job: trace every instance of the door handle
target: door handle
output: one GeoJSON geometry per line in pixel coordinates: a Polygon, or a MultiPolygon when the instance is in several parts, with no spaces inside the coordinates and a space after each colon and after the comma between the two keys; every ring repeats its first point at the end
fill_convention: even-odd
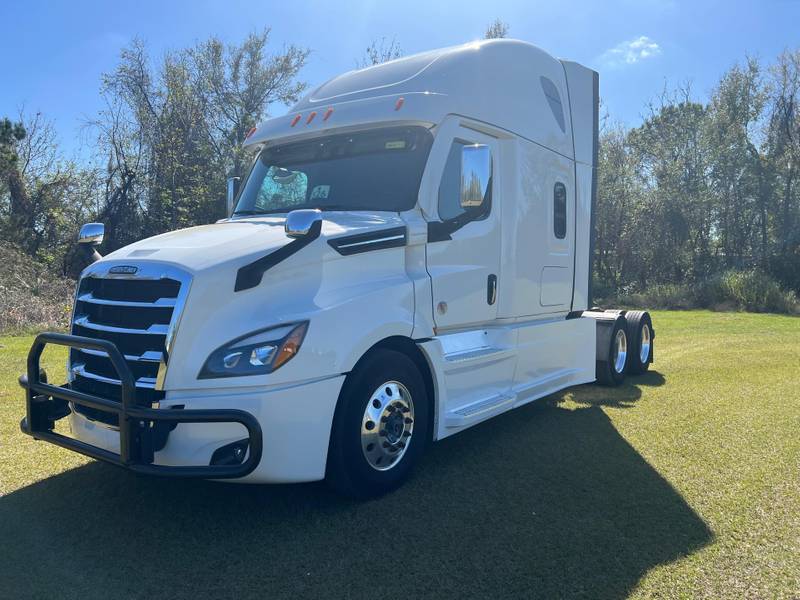
{"type": "Polygon", "coordinates": [[[497,295],[497,276],[494,274],[489,274],[487,281],[487,303],[492,306],[495,303],[497,295]]]}

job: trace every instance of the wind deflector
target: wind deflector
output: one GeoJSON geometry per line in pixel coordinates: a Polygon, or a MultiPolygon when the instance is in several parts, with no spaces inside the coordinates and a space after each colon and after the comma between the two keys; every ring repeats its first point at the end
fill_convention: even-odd
{"type": "Polygon", "coordinates": [[[234,291],[238,292],[258,286],[261,282],[264,273],[268,270],[299,251],[319,237],[321,232],[322,221],[316,221],[305,237],[295,239],[284,246],[247,265],[238,269],[234,291]]]}

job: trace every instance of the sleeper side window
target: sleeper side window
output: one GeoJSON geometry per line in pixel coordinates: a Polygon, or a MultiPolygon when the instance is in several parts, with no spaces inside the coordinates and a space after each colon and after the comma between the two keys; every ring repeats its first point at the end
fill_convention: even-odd
{"type": "Polygon", "coordinates": [[[565,184],[557,182],[554,187],[554,211],[553,209],[554,220],[553,224],[554,234],[557,239],[563,239],[566,237],[567,225],[567,196],[565,184]]]}
{"type": "Polygon", "coordinates": [[[472,220],[485,218],[490,211],[492,179],[492,158],[489,146],[457,140],[452,143],[439,187],[438,202],[439,217],[443,221],[451,220],[466,215],[472,215],[472,220]]]}

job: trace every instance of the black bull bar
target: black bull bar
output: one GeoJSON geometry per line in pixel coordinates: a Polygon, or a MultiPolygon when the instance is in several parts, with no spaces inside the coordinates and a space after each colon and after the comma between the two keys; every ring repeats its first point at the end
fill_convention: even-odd
{"type": "Polygon", "coordinates": [[[39,334],[34,341],[27,358],[27,376],[20,377],[20,383],[26,391],[26,416],[20,423],[22,432],[33,437],[142,474],[189,478],[225,479],[242,477],[253,471],[260,462],[263,446],[261,428],[256,418],[249,412],[233,409],[156,409],[136,404],[134,377],[123,356],[116,346],[110,341],[65,334],[47,332],[39,334]],[[179,423],[241,423],[248,431],[248,456],[242,463],[201,466],[171,466],[154,464],[153,425],[158,422],[179,423]],[[107,354],[119,377],[121,384],[121,401],[110,400],[71,389],[69,385],[57,386],[47,383],[40,368],[41,354],[47,344],[101,351],[107,354]],[[119,454],[55,432],[55,421],[70,414],[69,403],[117,414],[119,421],[119,454]]]}

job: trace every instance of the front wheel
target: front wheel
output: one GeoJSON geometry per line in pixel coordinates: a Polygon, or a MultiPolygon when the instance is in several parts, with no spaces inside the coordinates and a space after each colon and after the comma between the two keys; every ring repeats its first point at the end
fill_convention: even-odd
{"type": "Polygon", "coordinates": [[[329,450],[326,479],[335,490],[350,496],[363,498],[381,495],[401,485],[421,455],[427,442],[428,418],[428,400],[424,381],[413,361],[405,354],[391,350],[381,349],[373,352],[360,362],[347,378],[341,392],[334,419],[329,450]]]}

